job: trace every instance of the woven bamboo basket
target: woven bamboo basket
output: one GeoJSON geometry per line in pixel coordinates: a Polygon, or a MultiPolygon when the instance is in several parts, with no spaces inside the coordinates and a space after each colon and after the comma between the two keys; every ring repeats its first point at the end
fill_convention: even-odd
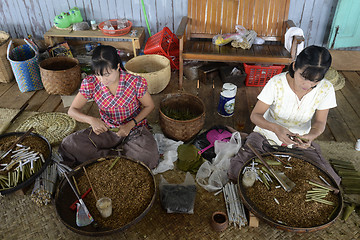
{"type": "Polygon", "coordinates": [[[324,78],[331,82],[332,83],[335,90],[335,91],[338,90],[342,89],[345,85],[345,77],[340,73],[336,70],[334,68],[330,67],[328,71],[326,73],[324,78]]]}
{"type": "Polygon", "coordinates": [[[170,81],[171,73],[170,61],[165,57],[160,55],[153,54],[149,55],[144,55],[133,58],[126,63],[125,66],[126,71],[132,74],[143,77],[147,80],[148,86],[148,92],[151,94],[155,94],[159,93],[164,90],[170,81]]]}
{"type": "Polygon", "coordinates": [[[70,95],[76,90],[77,90],[81,82],[81,71],[78,60],[74,58],[66,57],[53,57],[45,60],[40,63],[40,68],[41,78],[45,89],[47,93],[52,94],[66,95],[70,95]]]}
{"type": "Polygon", "coordinates": [[[164,134],[168,137],[185,142],[189,141],[203,128],[205,120],[205,106],[202,100],[196,96],[186,93],[175,93],[173,94],[167,94],[164,99],[160,103],[160,126],[164,134]],[[161,110],[165,108],[172,109],[189,109],[196,117],[192,119],[188,120],[176,120],[169,117],[161,110]]]}
{"type": "Polygon", "coordinates": [[[7,33],[3,31],[0,31],[0,82],[4,83],[8,83],[11,82],[14,78],[14,77],[10,63],[7,58],[7,48],[10,41],[10,35],[7,33]]]}

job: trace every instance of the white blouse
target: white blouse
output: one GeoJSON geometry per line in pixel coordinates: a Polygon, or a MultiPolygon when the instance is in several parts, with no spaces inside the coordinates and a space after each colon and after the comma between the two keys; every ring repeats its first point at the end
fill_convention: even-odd
{"type": "MultiPolygon", "coordinates": [[[[271,122],[276,123],[286,128],[290,131],[302,135],[309,133],[311,126],[311,120],[316,110],[323,110],[337,107],[335,93],[333,86],[329,81],[324,79],[319,82],[315,88],[305,95],[300,100],[290,87],[286,78],[287,71],[271,78],[260,93],[257,98],[261,101],[268,105],[270,105],[268,110],[264,114],[265,119],[271,122]]],[[[277,143],[276,144],[281,145],[282,142],[279,140],[274,132],[256,126],[253,132],[258,132],[267,138],[271,144],[277,143]]]]}

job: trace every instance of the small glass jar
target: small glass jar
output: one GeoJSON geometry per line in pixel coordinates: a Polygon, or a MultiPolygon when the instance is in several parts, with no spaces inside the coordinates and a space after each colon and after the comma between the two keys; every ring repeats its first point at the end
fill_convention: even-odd
{"type": "Polygon", "coordinates": [[[97,30],[97,25],[95,20],[92,20],[90,21],[92,30],[97,30]]]}

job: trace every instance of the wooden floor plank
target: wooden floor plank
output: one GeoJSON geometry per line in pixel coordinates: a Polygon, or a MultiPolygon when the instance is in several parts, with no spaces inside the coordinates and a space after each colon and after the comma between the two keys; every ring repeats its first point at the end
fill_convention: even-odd
{"type": "Polygon", "coordinates": [[[237,93],[235,101],[235,109],[236,117],[234,120],[234,128],[239,131],[244,131],[245,129],[245,125],[247,122],[249,114],[248,113],[247,101],[245,88],[243,87],[237,89],[237,93]]]}
{"type": "Polygon", "coordinates": [[[359,118],[360,116],[360,97],[359,90],[355,90],[357,89],[352,85],[352,82],[348,81],[347,81],[345,85],[340,91],[344,96],[347,100],[348,102],[356,113],[359,118]]]}
{"type": "Polygon", "coordinates": [[[250,115],[257,101],[257,98],[259,90],[257,87],[245,87],[247,100],[248,108],[248,120],[245,126],[245,132],[250,133],[253,129],[255,126],[250,120],[250,115]]]}
{"type": "MultiPolygon", "coordinates": [[[[150,123],[158,123],[159,114],[158,110],[161,99],[164,99],[165,94],[184,91],[198,96],[204,101],[206,109],[206,118],[204,128],[209,128],[218,124],[222,125],[227,124],[238,130],[249,133],[253,130],[254,124],[251,123],[249,116],[257,100],[257,96],[262,88],[260,87],[248,87],[242,86],[238,88],[235,103],[235,109],[234,116],[230,118],[221,117],[217,112],[217,107],[220,95],[222,83],[218,77],[214,80],[214,89],[211,84],[204,84],[200,83],[200,88],[197,90],[197,80],[184,80],[183,89],[179,91],[178,86],[178,72],[173,70],[170,82],[166,88],[159,94],[152,95],[155,105],[155,109],[148,118],[150,123]]],[[[330,110],[328,120],[327,126],[324,132],[318,139],[324,140],[348,141],[353,142],[359,137],[360,111],[360,76],[360,72],[356,72],[342,71],[346,79],[346,84],[344,88],[336,92],[338,103],[338,107],[330,110]]],[[[68,108],[63,107],[60,96],[54,95],[48,95],[45,90],[23,93],[19,91],[17,83],[15,81],[11,83],[0,83],[0,107],[5,108],[13,108],[18,109],[27,101],[29,101],[29,105],[26,110],[48,112],[54,111],[61,112],[67,112],[68,108]]],[[[99,118],[98,108],[94,102],[88,102],[83,109],[83,112],[99,118]]]]}
{"type": "Polygon", "coordinates": [[[6,108],[11,108],[18,109],[32,97],[36,92],[37,91],[26,92],[22,93],[19,89],[17,84],[13,84],[1,97],[1,107],[6,108]]]}
{"type": "Polygon", "coordinates": [[[17,85],[15,81],[13,81],[9,83],[1,83],[0,86],[0,97],[11,88],[14,84],[17,85]]]}
{"type": "Polygon", "coordinates": [[[204,129],[208,129],[212,126],[214,117],[215,117],[215,113],[212,108],[212,107],[214,103],[214,99],[213,97],[214,91],[213,89],[208,87],[204,84],[199,81],[198,96],[204,102],[205,108],[205,112],[206,116],[205,118],[204,129]]]}
{"type": "Polygon", "coordinates": [[[355,138],[352,134],[352,133],[350,129],[346,124],[341,114],[337,108],[332,108],[334,109],[330,109],[328,119],[328,125],[336,141],[343,142],[354,142],[355,138]]]}
{"type": "Polygon", "coordinates": [[[42,106],[40,107],[38,111],[41,112],[54,112],[61,103],[62,105],[62,101],[60,96],[58,95],[49,95],[49,96],[42,106]]]}
{"type": "Polygon", "coordinates": [[[26,110],[31,111],[38,111],[44,103],[45,102],[46,102],[50,95],[43,89],[44,90],[40,90],[36,91],[36,92],[29,101],[29,105],[26,109],[26,110]]]}
{"type": "Polygon", "coordinates": [[[352,134],[356,139],[360,138],[360,119],[356,113],[343,94],[339,91],[336,92],[336,97],[338,106],[337,108],[339,112],[342,116],[347,125],[351,130],[352,134]]]}
{"type": "Polygon", "coordinates": [[[335,141],[335,139],[327,123],[325,130],[324,131],[316,140],[325,141],[335,141]]]}
{"type": "Polygon", "coordinates": [[[339,72],[341,73],[345,76],[346,80],[345,86],[349,81],[351,83],[354,88],[358,91],[360,90],[360,75],[356,72],[344,71],[339,72]]]}

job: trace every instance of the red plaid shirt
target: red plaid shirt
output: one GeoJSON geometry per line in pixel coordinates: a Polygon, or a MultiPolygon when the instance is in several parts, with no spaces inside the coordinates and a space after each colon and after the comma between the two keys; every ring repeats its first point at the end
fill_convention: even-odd
{"type": "MultiPolygon", "coordinates": [[[[145,78],[133,75],[121,70],[120,71],[120,77],[116,95],[112,95],[108,88],[99,81],[95,75],[91,75],[83,79],[79,92],[87,99],[92,99],[95,101],[99,108],[101,119],[109,125],[109,127],[118,127],[121,125],[125,124],[138,115],[141,110],[140,106],[142,105],[138,99],[143,97],[147,90],[147,83],[145,78]]],[[[147,120],[144,119],[138,123],[137,127],[142,126],[147,124],[147,120]]]]}

